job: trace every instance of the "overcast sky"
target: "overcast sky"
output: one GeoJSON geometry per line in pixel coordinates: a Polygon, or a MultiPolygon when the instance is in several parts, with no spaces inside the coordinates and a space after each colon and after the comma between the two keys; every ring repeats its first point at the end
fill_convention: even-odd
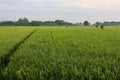
{"type": "Polygon", "coordinates": [[[30,19],[31,20],[43,20],[41,21],[49,20],[53,20],[60,19],[71,22],[81,22],[85,20],[87,20],[91,22],[102,21],[120,21],[120,0],[0,0],[0,20],[16,20],[21,17],[26,17],[30,19]]]}

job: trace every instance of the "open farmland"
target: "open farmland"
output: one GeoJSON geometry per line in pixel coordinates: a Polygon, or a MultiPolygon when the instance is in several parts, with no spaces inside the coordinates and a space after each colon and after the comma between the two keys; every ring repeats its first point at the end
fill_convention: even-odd
{"type": "Polygon", "coordinates": [[[33,31],[34,28],[30,28],[24,27],[23,28],[17,27],[0,27],[0,76],[1,74],[2,67],[5,67],[7,63],[10,56],[11,54],[12,56],[11,50],[12,52],[12,48],[13,50],[15,46],[16,47],[18,43],[24,39],[24,37],[26,37],[29,33],[33,31]]]}
{"type": "MultiPolygon", "coordinates": [[[[31,36],[18,46],[19,47],[10,57],[9,55],[10,60],[8,64],[3,69],[2,67],[1,75],[2,73],[1,79],[10,80],[119,80],[120,78],[120,28],[112,27],[108,27],[103,30],[99,29],[100,28],[88,27],[37,27],[35,32],[35,28],[30,27],[30,28],[19,27],[17,28],[11,27],[13,28],[2,28],[4,27],[0,28],[0,47],[1,45],[0,55],[5,54],[6,54],[12,49],[15,44],[20,42],[22,40],[33,31],[34,31],[31,36]]],[[[1,59],[3,56],[0,57],[1,59]]]]}

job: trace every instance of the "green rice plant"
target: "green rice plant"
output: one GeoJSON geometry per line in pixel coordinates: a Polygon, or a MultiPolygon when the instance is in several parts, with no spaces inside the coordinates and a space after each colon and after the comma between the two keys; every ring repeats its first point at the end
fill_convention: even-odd
{"type": "MultiPolygon", "coordinates": [[[[33,29],[34,31],[34,28],[22,27],[23,28],[19,27],[0,27],[0,75],[2,74],[3,68],[3,66],[4,68],[7,63],[7,59],[5,58],[9,58],[12,53],[11,52],[11,51],[15,46],[16,45],[23,39],[24,39],[24,37],[28,35],[33,29]]],[[[1,76],[0,77],[1,80],[1,76]]]]}
{"type": "Polygon", "coordinates": [[[120,78],[120,40],[119,33],[120,35],[120,30],[119,28],[109,27],[104,28],[104,30],[92,27],[67,27],[69,28],[61,27],[39,27],[41,28],[37,28],[37,30],[28,40],[24,42],[14,54],[15,55],[11,57],[10,62],[6,68],[4,69],[3,74],[4,79],[9,80],[119,80],[120,78]]]}

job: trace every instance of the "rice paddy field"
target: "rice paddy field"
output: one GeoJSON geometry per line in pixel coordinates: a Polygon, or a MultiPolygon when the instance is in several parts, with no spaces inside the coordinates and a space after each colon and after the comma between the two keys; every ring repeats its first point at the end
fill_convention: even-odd
{"type": "Polygon", "coordinates": [[[120,80],[120,28],[112,27],[105,27],[104,30],[100,29],[101,28],[89,27],[0,27],[0,80],[120,80]]]}

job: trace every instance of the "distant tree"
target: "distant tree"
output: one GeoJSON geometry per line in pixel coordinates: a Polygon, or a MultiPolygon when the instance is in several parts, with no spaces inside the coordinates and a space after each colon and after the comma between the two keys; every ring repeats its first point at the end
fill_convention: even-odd
{"type": "Polygon", "coordinates": [[[75,23],[74,26],[80,26],[84,25],[80,22],[81,23],[75,23]]]}
{"type": "Polygon", "coordinates": [[[30,25],[33,26],[40,26],[40,21],[31,21],[30,25]]]}
{"type": "Polygon", "coordinates": [[[58,26],[60,26],[64,25],[64,21],[62,20],[55,20],[55,24],[58,26]]]}
{"type": "Polygon", "coordinates": [[[0,22],[0,26],[30,26],[28,25],[33,26],[76,26],[78,25],[68,22],[66,22],[62,20],[48,21],[43,21],[45,22],[39,21],[34,21],[28,22],[30,21],[26,18],[21,18],[17,21],[4,21],[0,22]]]}
{"type": "Polygon", "coordinates": [[[97,28],[98,28],[98,25],[94,26],[97,28]]]}
{"type": "Polygon", "coordinates": [[[97,22],[94,24],[99,26],[103,24],[102,22],[97,22]]]}
{"type": "Polygon", "coordinates": [[[55,26],[54,21],[45,21],[44,24],[44,26],[54,26],[54,24],[55,26]]]}
{"type": "Polygon", "coordinates": [[[29,20],[26,18],[22,18],[24,19],[20,18],[16,23],[16,25],[21,26],[28,26],[29,24],[29,20]]]}
{"type": "Polygon", "coordinates": [[[91,24],[87,21],[84,21],[83,25],[85,26],[89,26],[91,24]]]}
{"type": "Polygon", "coordinates": [[[2,21],[1,23],[0,21],[0,26],[15,26],[15,22],[11,21],[2,21]]]}
{"type": "Polygon", "coordinates": [[[104,25],[101,25],[101,29],[104,29],[104,25]]]}

